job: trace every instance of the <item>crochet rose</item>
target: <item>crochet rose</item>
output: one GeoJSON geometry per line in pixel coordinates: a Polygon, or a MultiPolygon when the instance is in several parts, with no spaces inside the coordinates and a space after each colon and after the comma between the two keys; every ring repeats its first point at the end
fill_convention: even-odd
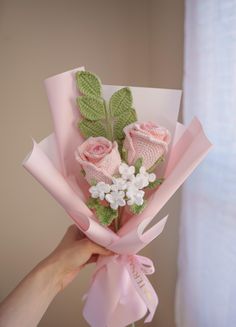
{"type": "Polygon", "coordinates": [[[143,166],[147,169],[153,166],[158,159],[167,152],[169,143],[171,139],[170,132],[164,127],[158,125],[152,122],[145,122],[143,123],[134,123],[129,125],[124,128],[125,138],[124,144],[124,148],[127,152],[127,159],[129,165],[134,164],[137,159],[142,158],[143,160],[143,166]]]}
{"type": "Polygon", "coordinates": [[[106,183],[110,183],[112,176],[118,172],[119,165],[121,164],[121,160],[117,144],[116,142],[111,142],[107,139],[103,137],[90,137],[83,143],[78,147],[75,153],[76,159],[80,164],[85,172],[85,177],[87,181],[92,185],[94,181],[98,182],[102,181],[106,183]]]}

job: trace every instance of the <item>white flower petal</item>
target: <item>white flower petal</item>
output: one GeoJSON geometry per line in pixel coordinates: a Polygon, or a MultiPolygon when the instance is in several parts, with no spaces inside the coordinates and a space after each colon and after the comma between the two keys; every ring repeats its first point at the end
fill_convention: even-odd
{"type": "Polygon", "coordinates": [[[123,199],[119,199],[118,203],[120,207],[121,206],[125,206],[126,205],[126,201],[123,199]]]}
{"type": "Polygon", "coordinates": [[[139,206],[143,204],[144,202],[143,198],[136,198],[135,200],[135,204],[139,206]]]}
{"type": "Polygon", "coordinates": [[[128,170],[129,174],[133,175],[135,172],[135,167],[134,166],[130,166],[128,170]]]}
{"type": "Polygon", "coordinates": [[[149,181],[147,177],[141,174],[137,174],[133,182],[132,181],[133,185],[135,185],[136,188],[141,189],[147,186],[148,186],[149,182],[149,181]]]}
{"type": "Polygon", "coordinates": [[[104,189],[104,193],[109,193],[111,189],[111,186],[109,184],[105,184],[104,189]]]}
{"type": "Polygon", "coordinates": [[[136,193],[135,197],[138,198],[143,198],[145,194],[145,192],[144,191],[140,191],[136,193]]]}
{"type": "Polygon", "coordinates": [[[132,198],[134,195],[135,197],[135,195],[138,191],[138,189],[134,187],[131,188],[131,186],[126,193],[126,195],[128,198],[132,198]]]}
{"type": "Polygon", "coordinates": [[[146,172],[146,169],[143,165],[140,169],[140,173],[143,174],[147,173],[146,172]]]}
{"type": "Polygon", "coordinates": [[[135,175],[133,174],[129,176],[128,180],[132,182],[135,180],[135,175]]]}
{"type": "Polygon", "coordinates": [[[135,167],[133,166],[128,166],[127,164],[123,163],[122,163],[119,168],[119,171],[122,177],[122,179],[127,180],[133,179],[135,171],[135,167]]]}
{"type": "Polygon", "coordinates": [[[113,182],[112,186],[111,186],[114,191],[123,190],[124,190],[128,187],[127,186],[126,180],[125,180],[122,178],[113,178],[113,182]]]}
{"type": "Polygon", "coordinates": [[[152,174],[149,174],[149,179],[148,177],[149,181],[150,182],[154,182],[156,179],[156,175],[154,173],[150,173],[152,174]]]}
{"type": "Polygon", "coordinates": [[[101,199],[99,200],[104,200],[105,196],[105,194],[104,193],[100,193],[99,198],[101,199]]]}
{"type": "Polygon", "coordinates": [[[129,167],[127,164],[123,162],[124,163],[121,163],[120,167],[119,165],[119,170],[120,174],[123,174],[129,167]]]}
{"type": "Polygon", "coordinates": [[[133,199],[129,199],[127,202],[127,204],[131,206],[132,205],[134,204],[134,200],[133,199]]]}
{"type": "Polygon", "coordinates": [[[112,209],[117,210],[118,208],[118,204],[116,203],[111,203],[110,206],[112,209]]]}
{"type": "Polygon", "coordinates": [[[91,197],[94,198],[98,198],[99,196],[99,194],[94,192],[94,193],[91,194],[91,197]]]}
{"type": "Polygon", "coordinates": [[[116,192],[120,189],[118,189],[118,185],[116,184],[112,184],[111,186],[111,190],[116,192]]]}
{"type": "Polygon", "coordinates": [[[119,197],[123,197],[122,198],[125,196],[125,192],[123,191],[119,191],[119,194],[118,192],[119,197]]]}
{"type": "Polygon", "coordinates": [[[114,201],[112,195],[110,194],[106,194],[105,199],[110,203],[112,203],[114,201]]]}
{"type": "Polygon", "coordinates": [[[98,190],[104,189],[103,188],[103,187],[105,183],[103,182],[98,182],[96,186],[98,190]]]}
{"type": "Polygon", "coordinates": [[[89,188],[89,192],[92,193],[95,191],[97,191],[97,190],[96,186],[92,186],[89,188]]]}
{"type": "Polygon", "coordinates": [[[145,179],[143,183],[143,188],[148,186],[149,184],[149,180],[147,179],[145,179]]]}

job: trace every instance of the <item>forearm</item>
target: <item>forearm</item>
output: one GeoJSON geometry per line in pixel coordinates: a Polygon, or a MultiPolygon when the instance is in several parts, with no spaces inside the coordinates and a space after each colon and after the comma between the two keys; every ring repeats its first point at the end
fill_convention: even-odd
{"type": "Polygon", "coordinates": [[[93,254],[107,256],[113,253],[84,238],[82,239],[77,227],[73,225],[69,227],[65,235],[60,243],[54,251],[44,260],[33,269],[0,305],[0,327],[36,327],[49,305],[59,291],[63,290],[75,277],[85,264],[93,261],[93,254]]]}
{"type": "Polygon", "coordinates": [[[3,302],[0,307],[0,327],[33,327],[37,325],[51,302],[58,292],[60,288],[59,280],[57,278],[57,267],[55,263],[48,259],[46,259],[34,268],[21,282],[16,288],[3,302]]]}

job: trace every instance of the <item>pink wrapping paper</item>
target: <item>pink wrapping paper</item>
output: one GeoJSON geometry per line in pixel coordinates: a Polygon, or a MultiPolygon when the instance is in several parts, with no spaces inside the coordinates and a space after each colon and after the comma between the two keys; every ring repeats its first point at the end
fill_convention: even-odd
{"type": "MultiPolygon", "coordinates": [[[[84,317],[92,327],[122,327],[140,319],[146,315],[146,322],[151,321],[158,303],[158,298],[146,275],[154,272],[154,266],[150,259],[138,256],[137,253],[146,246],[161,233],[168,217],[163,218],[148,229],[149,225],[160,210],[201,161],[210,149],[211,145],[204,133],[200,123],[195,117],[187,128],[177,122],[181,93],[177,90],[131,87],[134,100],[134,106],[137,112],[139,121],[154,121],[166,127],[174,136],[167,163],[163,169],[165,180],[161,187],[151,195],[146,208],[140,215],[130,218],[121,228],[117,235],[111,230],[100,225],[89,208],[85,204],[88,186],[80,174],[80,170],[74,156],[74,151],[83,140],[76,125],[79,117],[79,112],[75,102],[78,95],[75,80],[75,73],[84,68],[79,68],[49,78],[45,81],[45,85],[50,106],[54,125],[54,133],[49,136],[38,144],[34,142],[32,151],[25,160],[23,165],[63,207],[81,231],[89,238],[95,242],[117,253],[117,255],[107,258],[99,258],[94,276],[87,294],[84,310],[84,317]]],[[[120,86],[103,85],[104,98],[108,99],[120,86]]]]}

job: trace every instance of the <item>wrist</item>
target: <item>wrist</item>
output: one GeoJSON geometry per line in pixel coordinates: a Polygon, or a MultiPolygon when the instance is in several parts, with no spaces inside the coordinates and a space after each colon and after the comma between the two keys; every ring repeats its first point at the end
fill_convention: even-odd
{"type": "Polygon", "coordinates": [[[64,256],[61,255],[56,252],[52,252],[49,256],[40,263],[41,269],[44,269],[47,277],[50,284],[50,287],[55,294],[55,295],[59,292],[63,290],[76,276],[80,270],[81,269],[80,267],[76,267],[73,265],[68,264],[67,260],[65,260],[64,256]]]}
{"type": "Polygon", "coordinates": [[[51,296],[55,297],[60,290],[61,290],[62,276],[57,261],[52,258],[49,256],[42,261],[35,267],[36,271],[41,278],[46,290],[51,296]]]}

